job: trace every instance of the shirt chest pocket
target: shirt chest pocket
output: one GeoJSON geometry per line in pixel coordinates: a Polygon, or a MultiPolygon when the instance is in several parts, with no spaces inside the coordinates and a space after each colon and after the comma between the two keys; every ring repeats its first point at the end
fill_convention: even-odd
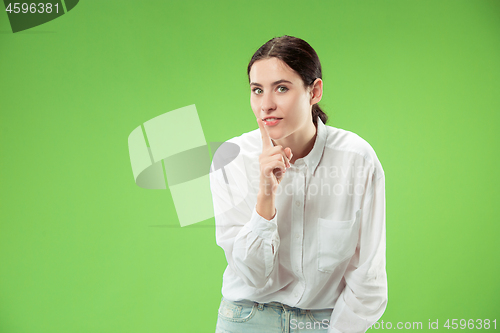
{"type": "Polygon", "coordinates": [[[318,218],[318,236],[319,240],[318,245],[318,255],[317,260],[318,266],[318,270],[324,272],[332,272],[341,263],[349,259],[354,254],[359,237],[359,218],[361,210],[358,210],[353,218],[345,221],[341,221],[318,218]]]}

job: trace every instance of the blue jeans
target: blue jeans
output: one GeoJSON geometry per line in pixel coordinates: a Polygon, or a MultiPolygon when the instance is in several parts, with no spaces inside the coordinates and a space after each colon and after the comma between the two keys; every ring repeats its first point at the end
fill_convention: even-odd
{"type": "Polygon", "coordinates": [[[237,333],[241,332],[248,333],[284,333],[307,332],[327,332],[330,319],[333,309],[307,310],[289,306],[278,302],[264,303],[259,303],[247,300],[239,301],[231,301],[223,297],[218,312],[218,317],[216,329],[216,333],[237,333]]]}

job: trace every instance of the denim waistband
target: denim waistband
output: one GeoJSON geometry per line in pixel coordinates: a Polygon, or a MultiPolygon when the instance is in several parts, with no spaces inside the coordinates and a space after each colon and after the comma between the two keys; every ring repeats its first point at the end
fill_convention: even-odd
{"type": "MultiPolygon", "coordinates": [[[[239,305],[253,306],[255,304],[261,309],[265,307],[271,307],[279,309],[284,309],[288,311],[296,311],[302,313],[306,313],[307,309],[297,308],[299,307],[293,307],[279,302],[275,302],[261,303],[253,301],[247,300],[232,301],[227,299],[223,297],[223,300],[239,305]]],[[[314,312],[316,310],[309,310],[314,312]]]]}

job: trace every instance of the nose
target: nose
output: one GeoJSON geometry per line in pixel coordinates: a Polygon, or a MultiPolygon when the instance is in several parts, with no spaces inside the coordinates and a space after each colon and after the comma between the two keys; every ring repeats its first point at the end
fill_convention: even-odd
{"type": "Polygon", "coordinates": [[[272,111],[276,109],[276,104],[272,93],[264,93],[261,100],[261,107],[262,111],[267,112],[272,111]]]}

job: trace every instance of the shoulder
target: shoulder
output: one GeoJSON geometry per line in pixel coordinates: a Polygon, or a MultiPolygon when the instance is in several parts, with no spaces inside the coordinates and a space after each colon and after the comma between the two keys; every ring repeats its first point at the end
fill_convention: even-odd
{"type": "Polygon", "coordinates": [[[357,134],[351,131],[346,130],[327,125],[325,126],[327,133],[325,148],[335,150],[353,153],[361,157],[369,164],[373,167],[374,175],[376,179],[384,175],[384,171],[375,151],[371,145],[367,141],[357,134]]]}
{"type": "Polygon", "coordinates": [[[262,140],[259,128],[256,129],[249,132],[244,133],[239,136],[232,138],[225,142],[230,142],[238,145],[242,154],[255,154],[259,155],[262,150],[262,140]]]}
{"type": "Polygon", "coordinates": [[[239,154],[241,154],[249,157],[252,156],[259,156],[262,150],[262,140],[260,135],[260,130],[258,129],[252,131],[244,133],[238,136],[232,138],[220,144],[213,156],[226,156],[229,150],[233,150],[237,146],[239,154]]]}
{"type": "Polygon", "coordinates": [[[258,158],[262,150],[262,140],[260,134],[260,130],[258,129],[244,133],[238,136],[232,138],[224,142],[216,143],[211,147],[213,155],[212,165],[216,170],[222,166],[231,166],[243,168],[245,164],[258,162],[258,158]]]}

